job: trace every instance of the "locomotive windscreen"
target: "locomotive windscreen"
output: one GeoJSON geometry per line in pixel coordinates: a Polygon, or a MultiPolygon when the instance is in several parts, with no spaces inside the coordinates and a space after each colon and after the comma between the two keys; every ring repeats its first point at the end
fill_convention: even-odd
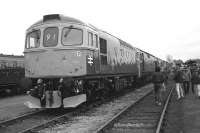
{"type": "Polygon", "coordinates": [[[79,45],[82,44],[83,36],[82,30],[80,29],[69,27],[65,27],[62,32],[62,44],[65,45],[77,45],[75,44],[79,45]]]}
{"type": "Polygon", "coordinates": [[[57,27],[48,27],[50,28],[46,28],[44,31],[44,46],[47,47],[56,46],[58,42],[58,33],[59,31],[57,27]]]}

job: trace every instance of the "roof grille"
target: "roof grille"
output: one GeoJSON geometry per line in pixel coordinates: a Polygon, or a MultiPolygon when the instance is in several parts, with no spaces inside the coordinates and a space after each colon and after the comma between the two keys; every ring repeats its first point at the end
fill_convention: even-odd
{"type": "Polygon", "coordinates": [[[44,15],[43,18],[43,22],[45,22],[51,20],[61,20],[61,19],[59,14],[51,14],[49,15],[44,15]]]}

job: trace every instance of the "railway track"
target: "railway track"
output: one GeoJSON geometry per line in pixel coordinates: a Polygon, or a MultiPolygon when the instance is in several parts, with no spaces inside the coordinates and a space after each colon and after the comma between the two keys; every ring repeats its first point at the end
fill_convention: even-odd
{"type": "Polygon", "coordinates": [[[5,125],[11,123],[13,123],[20,119],[22,119],[28,116],[30,116],[38,113],[43,111],[45,110],[36,110],[38,111],[29,112],[31,113],[26,113],[22,115],[9,119],[1,121],[0,122],[0,128],[5,125]]]}
{"type": "MultiPolygon", "coordinates": [[[[184,119],[188,117],[184,111],[184,106],[186,106],[190,107],[190,105],[187,105],[186,102],[187,102],[186,99],[188,100],[189,99],[187,95],[187,98],[182,98],[184,99],[177,100],[177,95],[174,93],[172,96],[171,100],[170,98],[170,103],[168,108],[167,110],[167,114],[163,121],[162,128],[162,133],[182,133],[195,132],[195,128],[192,126],[191,125],[196,125],[192,123],[191,123],[192,122],[188,120],[188,121],[184,119]],[[190,123],[192,124],[185,125],[185,121],[187,123],[190,123]],[[184,102],[186,105],[183,106],[184,102]]],[[[198,119],[198,116],[192,118],[192,116],[190,112],[190,117],[192,121],[196,119],[198,119]]],[[[193,99],[192,97],[192,99],[195,103],[195,98],[193,99]]],[[[199,132],[198,127],[196,131],[197,132],[199,132]]],[[[192,112],[192,109],[190,109],[191,111],[192,112]]]]}
{"type": "Polygon", "coordinates": [[[33,128],[43,125],[55,119],[56,119],[64,114],[72,110],[40,110],[35,112],[26,114],[15,118],[4,121],[3,120],[0,124],[0,132],[3,133],[22,133],[28,131],[33,128]]]}
{"type": "Polygon", "coordinates": [[[75,109],[71,109],[55,110],[45,110],[33,113],[29,115],[26,115],[0,123],[0,133],[29,133],[41,131],[43,129],[64,123],[68,122],[69,120],[74,118],[75,117],[85,115],[85,112],[87,112],[93,108],[97,107],[103,103],[108,102],[113,99],[111,98],[112,99],[107,99],[107,101],[96,101],[92,103],[90,103],[90,105],[86,107],[81,106],[75,109]]]}
{"type": "Polygon", "coordinates": [[[95,101],[95,102],[86,107],[85,105],[79,106],[78,108],[72,109],[63,109],[64,113],[63,111],[62,114],[59,115],[56,113],[57,116],[53,117],[48,120],[38,124],[36,124],[33,126],[24,130],[19,132],[20,133],[34,133],[38,132],[43,129],[49,127],[57,125],[64,123],[70,119],[71,118],[75,116],[77,116],[89,110],[94,107],[99,105],[102,104],[102,101],[95,101]]]}
{"type": "Polygon", "coordinates": [[[159,106],[155,105],[154,101],[154,97],[153,93],[150,93],[150,94],[146,96],[135,104],[129,106],[120,112],[116,115],[109,121],[102,126],[97,130],[96,129],[96,133],[144,133],[160,133],[162,126],[163,119],[165,115],[166,109],[167,109],[170,98],[174,89],[171,89],[167,94],[164,99],[164,103],[166,103],[161,106],[159,106]]]}
{"type": "Polygon", "coordinates": [[[14,128],[13,131],[11,130],[13,129],[9,129],[11,127],[15,125],[17,124],[15,123],[20,123],[25,120],[33,116],[43,112],[45,110],[39,110],[37,111],[36,111],[22,115],[16,117],[3,121],[0,122],[0,131],[1,133],[5,132],[6,133],[6,132],[14,132],[14,130],[16,130],[15,131],[15,133],[17,129],[15,129],[14,128]]]}
{"type": "Polygon", "coordinates": [[[36,111],[31,113],[23,114],[25,115],[20,116],[4,121],[0,122],[0,133],[29,133],[36,132],[46,127],[50,127],[49,126],[64,122],[68,121],[67,120],[75,115],[77,115],[103,103],[103,101],[97,100],[96,100],[86,107],[85,105],[82,105],[74,109],[73,108],[69,109],[53,109],[36,111]]]}

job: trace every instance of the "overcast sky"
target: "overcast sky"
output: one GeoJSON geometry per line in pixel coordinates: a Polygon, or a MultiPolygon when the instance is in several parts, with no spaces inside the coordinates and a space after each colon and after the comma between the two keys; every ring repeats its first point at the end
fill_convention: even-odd
{"type": "Polygon", "coordinates": [[[0,24],[1,28],[0,35],[1,42],[0,47],[0,53],[21,55],[23,54],[25,38],[25,32],[28,27],[40,19],[46,14],[61,14],[79,19],[85,22],[87,22],[116,36],[129,43],[154,55],[163,59],[166,59],[166,55],[172,55],[174,59],[180,59],[185,60],[193,58],[200,58],[200,1],[184,0],[107,0],[57,0],[53,1],[49,0],[34,0],[30,1],[26,0],[5,0],[0,2],[0,24]]]}

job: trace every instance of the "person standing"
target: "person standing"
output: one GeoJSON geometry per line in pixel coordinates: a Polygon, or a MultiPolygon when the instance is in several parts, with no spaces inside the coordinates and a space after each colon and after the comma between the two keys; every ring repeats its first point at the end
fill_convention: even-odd
{"type": "Polygon", "coordinates": [[[195,94],[196,92],[196,81],[198,73],[197,70],[193,70],[191,74],[191,85],[192,93],[195,94]]]}
{"type": "Polygon", "coordinates": [[[183,77],[183,81],[184,79],[183,84],[185,95],[189,93],[190,84],[191,80],[191,73],[189,69],[185,69],[187,70],[184,70],[183,77]]]}
{"type": "Polygon", "coordinates": [[[181,70],[178,70],[175,74],[174,80],[176,83],[176,88],[178,99],[179,99],[184,97],[184,94],[182,86],[183,80],[183,75],[181,70]]]}
{"type": "Polygon", "coordinates": [[[196,86],[197,90],[197,96],[200,100],[200,71],[198,71],[197,80],[197,86],[196,84],[197,88],[196,86]]]}
{"type": "Polygon", "coordinates": [[[200,71],[198,70],[196,70],[193,74],[192,76],[194,87],[195,97],[196,95],[199,99],[200,97],[200,71]]]}
{"type": "Polygon", "coordinates": [[[163,71],[164,82],[163,83],[163,91],[166,91],[167,87],[168,77],[168,75],[166,71],[163,71]]]}
{"type": "Polygon", "coordinates": [[[37,82],[37,86],[34,88],[38,90],[38,94],[40,101],[42,107],[44,107],[46,103],[45,97],[46,99],[45,94],[45,90],[46,90],[45,86],[46,88],[45,84],[44,84],[42,79],[38,79],[37,82]]]}
{"type": "Polygon", "coordinates": [[[61,107],[64,107],[63,101],[64,97],[64,92],[65,86],[63,80],[65,79],[61,78],[59,81],[59,84],[58,89],[61,99],[61,107]]]}
{"type": "Polygon", "coordinates": [[[164,81],[164,77],[162,72],[160,72],[160,67],[156,67],[155,70],[155,72],[153,76],[154,89],[155,97],[155,103],[160,106],[162,104],[161,101],[161,89],[163,86],[164,81]]]}

